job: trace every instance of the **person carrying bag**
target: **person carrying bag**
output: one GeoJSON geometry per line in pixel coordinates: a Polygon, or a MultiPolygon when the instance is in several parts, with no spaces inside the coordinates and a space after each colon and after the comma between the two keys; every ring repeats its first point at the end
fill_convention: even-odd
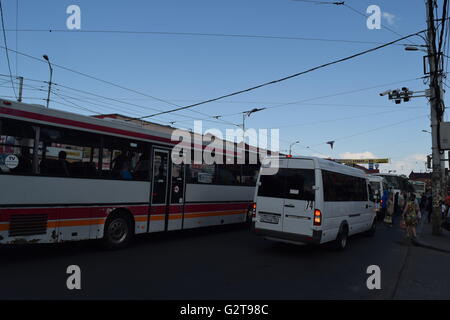
{"type": "Polygon", "coordinates": [[[417,204],[415,200],[415,195],[411,194],[410,198],[406,205],[402,215],[406,229],[406,237],[408,238],[415,239],[416,237],[416,226],[418,223],[419,218],[420,214],[420,209],[417,204]]]}

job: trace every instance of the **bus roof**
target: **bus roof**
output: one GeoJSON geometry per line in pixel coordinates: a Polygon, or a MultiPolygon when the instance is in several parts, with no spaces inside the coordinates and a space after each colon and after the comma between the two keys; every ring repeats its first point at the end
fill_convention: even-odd
{"type": "Polygon", "coordinates": [[[267,157],[266,159],[276,158],[280,160],[290,161],[301,160],[312,160],[314,163],[316,168],[321,169],[327,170],[331,171],[365,178],[367,177],[366,173],[362,170],[357,168],[351,167],[341,163],[328,159],[321,158],[312,156],[299,156],[285,157],[277,156],[275,157],[267,157]]]}
{"type": "MultiPolygon", "coordinates": [[[[196,149],[204,148],[210,143],[202,140],[204,136],[186,130],[151,122],[138,120],[117,114],[113,114],[92,116],[87,116],[65,111],[55,109],[47,108],[41,105],[23,103],[0,98],[0,118],[7,118],[48,125],[120,137],[131,139],[154,142],[171,146],[178,145],[179,141],[171,140],[172,134],[175,130],[179,130],[184,133],[190,135],[196,149]],[[196,144],[196,136],[202,145],[196,144]]],[[[219,153],[241,157],[240,148],[236,148],[237,143],[215,137],[215,140],[222,141],[226,150],[215,149],[219,153]]],[[[256,148],[246,144],[246,149],[250,152],[257,152],[256,148]]]]}

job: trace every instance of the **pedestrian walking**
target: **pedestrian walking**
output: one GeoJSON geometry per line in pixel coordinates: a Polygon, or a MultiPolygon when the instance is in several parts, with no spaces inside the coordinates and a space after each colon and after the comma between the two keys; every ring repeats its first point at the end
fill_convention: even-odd
{"type": "Polygon", "coordinates": [[[432,209],[432,197],[430,194],[427,198],[427,217],[428,223],[431,223],[432,209]]]}
{"type": "Polygon", "coordinates": [[[447,207],[444,201],[441,201],[441,216],[442,220],[444,220],[446,215],[447,209],[447,207]]]}
{"type": "Polygon", "coordinates": [[[393,218],[395,207],[395,202],[393,193],[389,193],[389,198],[388,196],[386,215],[384,221],[388,226],[392,227],[393,222],[393,218]]]}
{"type": "Polygon", "coordinates": [[[411,239],[415,239],[416,237],[416,227],[421,216],[420,209],[416,201],[415,200],[415,194],[411,194],[403,212],[402,217],[404,219],[406,227],[406,237],[411,239]]]}
{"type": "Polygon", "coordinates": [[[394,196],[394,209],[393,214],[395,214],[399,212],[399,194],[397,191],[394,196]]]}
{"type": "Polygon", "coordinates": [[[388,190],[385,189],[383,192],[383,194],[381,200],[381,219],[385,220],[387,209],[387,205],[389,197],[389,193],[388,190]]]}

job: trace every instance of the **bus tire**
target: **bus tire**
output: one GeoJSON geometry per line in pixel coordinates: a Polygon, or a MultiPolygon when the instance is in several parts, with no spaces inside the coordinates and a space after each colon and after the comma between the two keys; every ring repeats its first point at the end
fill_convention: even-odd
{"type": "Polygon", "coordinates": [[[376,217],[373,221],[373,222],[369,230],[366,231],[366,235],[370,237],[374,237],[376,232],[377,224],[377,219],[376,217]]]}
{"type": "Polygon", "coordinates": [[[104,233],[103,240],[105,246],[110,249],[117,249],[126,247],[130,242],[134,235],[133,224],[129,214],[122,211],[118,211],[107,218],[104,229],[104,233]]]}
{"type": "Polygon", "coordinates": [[[344,223],[341,227],[339,232],[334,243],[334,248],[337,250],[343,250],[347,247],[348,239],[348,226],[345,224],[344,223]]]}

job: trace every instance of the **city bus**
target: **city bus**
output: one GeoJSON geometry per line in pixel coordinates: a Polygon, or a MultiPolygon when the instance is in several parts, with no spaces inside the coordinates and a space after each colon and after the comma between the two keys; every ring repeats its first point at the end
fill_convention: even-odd
{"type": "Polygon", "coordinates": [[[328,160],[314,157],[292,157],[284,159],[279,158],[279,171],[275,174],[266,174],[272,169],[270,163],[273,158],[267,158],[262,164],[258,180],[255,197],[254,220],[254,232],[266,239],[297,244],[309,243],[317,245],[333,241],[337,249],[344,249],[347,245],[348,236],[364,232],[371,235],[375,234],[377,220],[371,198],[368,178],[362,170],[328,160]]]}
{"type": "Polygon", "coordinates": [[[388,189],[387,183],[386,183],[384,178],[380,176],[377,176],[370,174],[368,176],[370,186],[373,193],[374,200],[375,206],[375,213],[376,211],[378,217],[381,218],[382,199],[384,191],[388,189]]]}
{"type": "MultiPolygon", "coordinates": [[[[91,117],[33,105],[0,99],[0,182],[2,187],[0,193],[0,244],[39,243],[52,243],[91,239],[103,239],[108,246],[117,248],[127,245],[134,235],[157,232],[170,231],[244,222],[248,221],[253,198],[259,165],[227,164],[175,164],[171,158],[171,150],[179,141],[171,141],[171,135],[175,128],[148,122],[126,121],[118,115],[111,115],[91,117]]],[[[229,151],[225,148],[216,151],[229,160],[243,156],[242,151],[229,151]]],[[[207,143],[201,142],[201,146],[192,144],[192,148],[203,151],[207,143]]]]}
{"type": "Polygon", "coordinates": [[[412,185],[407,178],[402,176],[393,174],[385,173],[378,173],[374,176],[380,176],[384,178],[390,191],[395,195],[398,195],[398,204],[401,209],[404,205],[407,199],[405,197],[410,193],[415,193],[414,189],[412,185]]]}
{"type": "Polygon", "coordinates": [[[422,181],[418,181],[410,180],[410,184],[411,183],[413,187],[415,192],[416,198],[417,198],[419,202],[421,198],[426,191],[426,183],[422,181]]]}

